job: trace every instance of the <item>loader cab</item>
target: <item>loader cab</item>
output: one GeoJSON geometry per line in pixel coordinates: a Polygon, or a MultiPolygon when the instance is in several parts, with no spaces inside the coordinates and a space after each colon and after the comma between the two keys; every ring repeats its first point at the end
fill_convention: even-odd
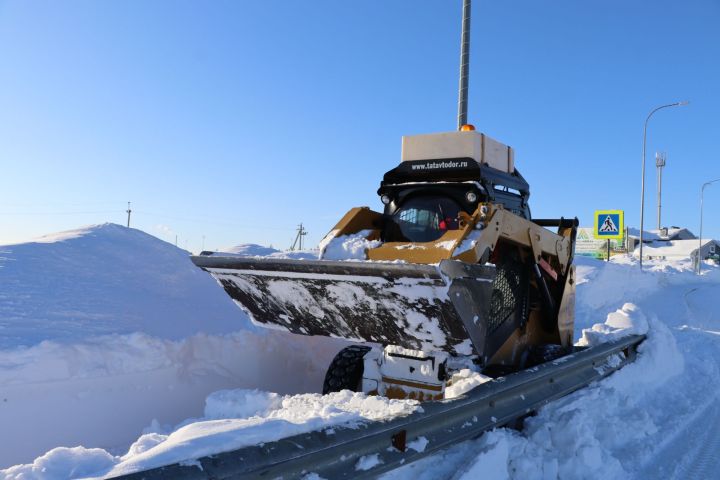
{"type": "Polygon", "coordinates": [[[472,216],[479,204],[490,202],[502,205],[506,209],[519,216],[527,219],[531,218],[528,202],[529,186],[516,169],[512,174],[479,163],[469,157],[439,160],[403,161],[400,165],[386,173],[378,190],[384,209],[381,239],[386,242],[429,242],[439,239],[448,230],[460,228],[462,213],[472,216]]]}
{"type": "Polygon", "coordinates": [[[469,217],[476,210],[479,203],[485,201],[487,197],[480,186],[463,184],[425,184],[421,185],[396,186],[383,189],[382,199],[385,204],[381,237],[383,241],[396,242],[431,242],[439,239],[448,231],[457,230],[463,227],[463,213],[469,217]]]}

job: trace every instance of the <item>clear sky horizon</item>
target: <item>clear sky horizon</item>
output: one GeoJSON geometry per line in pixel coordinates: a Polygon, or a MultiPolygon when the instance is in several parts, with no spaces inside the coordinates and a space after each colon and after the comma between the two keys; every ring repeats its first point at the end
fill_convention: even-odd
{"type": "MultiPolygon", "coordinates": [[[[275,1],[12,1],[0,0],[0,245],[93,223],[125,223],[127,202],[132,201],[132,226],[194,251],[220,248],[246,242],[288,248],[301,221],[308,230],[307,245],[315,245],[351,206],[382,207],[376,193],[383,173],[399,163],[401,135],[454,130],[456,120],[461,0],[275,1]]],[[[642,127],[646,116],[655,106],[687,99],[691,105],[659,111],[651,120],[648,130],[645,229],[656,227],[656,151],[668,152],[663,178],[663,224],[687,227],[698,234],[700,185],[720,176],[720,161],[714,141],[720,137],[720,28],[719,1],[623,1],[523,0],[495,2],[473,1],[469,120],[482,132],[516,148],[516,166],[531,185],[531,209],[535,217],[577,217],[589,227],[595,209],[624,209],[627,225],[639,227],[642,127]]],[[[705,191],[704,236],[720,237],[720,181],[705,191]]]]}

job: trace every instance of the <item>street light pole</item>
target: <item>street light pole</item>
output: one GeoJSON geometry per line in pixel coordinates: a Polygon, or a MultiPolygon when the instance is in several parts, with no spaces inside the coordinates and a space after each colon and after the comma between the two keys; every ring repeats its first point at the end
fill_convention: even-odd
{"type": "Polygon", "coordinates": [[[697,266],[698,264],[697,272],[699,276],[701,273],[701,269],[702,261],[701,257],[702,241],[703,217],[703,203],[704,189],[708,186],[716,182],[720,181],[720,178],[712,180],[703,184],[701,188],[700,216],[700,227],[699,244],[697,256],[697,266]]]}
{"type": "Polygon", "coordinates": [[[458,130],[467,123],[468,94],[469,76],[470,46],[470,30],[471,8],[471,0],[463,0],[461,40],[460,77],[459,88],[458,111],[458,130]]]}
{"type": "Polygon", "coordinates": [[[644,127],[643,140],[642,163],[641,195],[640,226],[640,241],[639,264],[641,271],[642,269],[643,232],[644,228],[644,204],[645,182],[646,147],[646,138],[648,122],[654,113],[664,108],[687,105],[689,101],[684,101],[660,106],[652,110],[648,115],[645,121],[644,127]]]}

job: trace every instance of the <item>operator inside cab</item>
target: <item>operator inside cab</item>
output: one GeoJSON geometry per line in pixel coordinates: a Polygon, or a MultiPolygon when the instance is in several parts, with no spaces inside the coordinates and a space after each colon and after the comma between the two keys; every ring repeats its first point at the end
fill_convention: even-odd
{"type": "Polygon", "coordinates": [[[438,239],[449,230],[457,230],[460,226],[459,213],[463,210],[455,200],[444,196],[409,197],[392,215],[387,215],[383,235],[385,241],[410,242],[430,242],[438,239]]]}

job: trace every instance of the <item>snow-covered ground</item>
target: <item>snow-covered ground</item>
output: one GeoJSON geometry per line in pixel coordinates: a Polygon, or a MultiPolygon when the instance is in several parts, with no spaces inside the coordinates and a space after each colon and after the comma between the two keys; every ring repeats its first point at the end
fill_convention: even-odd
{"type": "MultiPolygon", "coordinates": [[[[0,283],[13,286],[0,294],[0,321],[3,344],[0,353],[0,385],[6,398],[0,406],[0,424],[12,426],[3,430],[0,467],[20,463],[0,472],[0,479],[59,479],[100,476],[170,463],[341,423],[382,419],[423,407],[412,401],[390,401],[347,392],[324,396],[316,394],[324,366],[341,345],[337,342],[290,335],[254,328],[209,277],[193,268],[184,252],[139,232],[111,225],[91,228],[49,243],[0,246],[0,283]],[[178,255],[166,261],[164,278],[146,263],[159,261],[150,244],[178,255]],[[153,306],[126,317],[121,305],[135,298],[153,306]],[[125,406],[135,395],[150,402],[140,414],[125,406]],[[173,297],[175,285],[197,282],[173,297]],[[110,440],[98,431],[124,431],[110,440]],[[63,328],[42,329],[46,324],[65,321],[63,328]],[[35,267],[35,274],[15,265],[26,263],[35,267]],[[39,445],[32,442],[47,436],[51,439],[39,445]],[[192,397],[181,409],[176,402],[192,397]],[[76,273],[65,266],[83,266],[76,273]],[[83,242],[71,252],[72,241],[83,242]],[[110,303],[97,300],[103,293],[110,303]]],[[[689,262],[652,262],[642,274],[633,259],[616,258],[610,264],[578,257],[577,339],[588,344],[617,334],[618,329],[649,331],[636,362],[605,380],[547,406],[527,422],[523,432],[499,429],[384,475],[387,479],[486,478],[713,478],[720,467],[720,409],[716,406],[720,393],[720,269],[708,265],[702,278],[693,274],[689,262]]]]}
{"type": "MultiPolygon", "coordinates": [[[[694,276],[689,261],[671,264],[664,262],[651,263],[646,272],[641,274],[635,261],[619,257],[609,264],[591,259],[577,258],[578,278],[577,329],[588,328],[606,319],[616,324],[631,318],[649,323],[648,337],[636,361],[605,380],[553,403],[528,420],[522,432],[500,429],[388,474],[385,479],[480,478],[494,479],[517,478],[598,478],[718,478],[720,470],[720,320],[720,269],[711,266],[703,277],[694,276]],[[623,302],[632,302],[635,306],[624,306],[623,302]]],[[[589,336],[603,329],[595,327],[589,336]]]]}

